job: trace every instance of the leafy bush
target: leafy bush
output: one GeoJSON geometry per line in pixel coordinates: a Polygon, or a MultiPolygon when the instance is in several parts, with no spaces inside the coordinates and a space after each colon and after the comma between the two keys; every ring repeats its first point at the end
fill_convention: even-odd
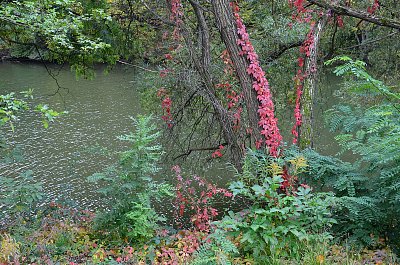
{"type": "Polygon", "coordinates": [[[243,173],[238,176],[240,180],[231,183],[229,188],[235,196],[242,196],[249,201],[250,207],[237,213],[231,212],[216,224],[219,229],[226,230],[228,236],[239,239],[244,256],[249,253],[256,260],[261,261],[278,255],[282,257],[288,256],[301,251],[299,242],[310,240],[323,240],[331,237],[327,230],[336,221],[331,216],[330,208],[334,201],[331,193],[313,193],[309,187],[304,185],[292,190],[292,194],[283,192],[284,172],[290,171],[293,177],[304,169],[306,165],[302,157],[287,159],[270,157],[258,151],[249,151],[244,162],[243,173]]]}
{"type": "Polygon", "coordinates": [[[215,185],[198,176],[193,176],[185,178],[183,176],[179,166],[175,166],[171,169],[175,172],[177,183],[175,189],[175,203],[174,222],[180,228],[184,227],[201,232],[206,233],[210,232],[210,224],[220,213],[212,204],[217,200],[222,202],[224,198],[231,198],[232,194],[227,189],[219,188],[215,185]]]}
{"type": "Polygon", "coordinates": [[[208,236],[206,242],[202,245],[199,248],[194,254],[194,258],[191,263],[193,265],[198,265],[202,264],[204,265],[213,264],[228,265],[232,264],[233,257],[238,257],[239,251],[237,247],[231,239],[227,237],[226,232],[220,229],[216,229],[215,231],[208,236]]]}
{"type": "Polygon", "coordinates": [[[0,204],[1,206],[0,211],[0,229],[2,225],[11,226],[15,225],[25,219],[29,219],[35,216],[35,215],[38,210],[39,203],[43,201],[44,197],[44,193],[42,191],[42,187],[41,183],[32,183],[32,171],[28,170],[20,175],[21,180],[17,181],[12,178],[8,178],[0,176],[0,204]]]}
{"type": "Polygon", "coordinates": [[[131,146],[128,150],[120,153],[120,159],[119,164],[111,167],[102,173],[96,173],[88,178],[89,181],[99,183],[103,187],[98,190],[103,196],[104,204],[109,206],[109,209],[104,210],[97,215],[95,222],[97,229],[102,230],[111,238],[118,240],[123,240],[126,238],[137,243],[143,243],[150,239],[155,234],[155,230],[158,226],[157,223],[165,219],[160,216],[152,209],[151,200],[159,200],[165,195],[172,195],[170,186],[164,183],[159,183],[153,180],[152,176],[159,171],[157,164],[163,152],[160,145],[155,143],[159,136],[159,132],[154,132],[156,128],[151,122],[151,117],[140,116],[133,120],[137,130],[133,133],[119,137],[120,140],[128,142],[131,146]]]}

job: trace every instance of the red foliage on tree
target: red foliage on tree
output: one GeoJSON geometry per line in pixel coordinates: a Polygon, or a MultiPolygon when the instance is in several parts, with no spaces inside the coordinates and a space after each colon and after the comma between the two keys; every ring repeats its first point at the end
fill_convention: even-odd
{"type": "Polygon", "coordinates": [[[171,7],[170,11],[171,13],[170,18],[176,25],[173,32],[173,36],[175,40],[178,40],[180,38],[179,29],[180,24],[181,26],[183,13],[182,5],[180,0],[169,0],[171,7]]]}
{"type": "Polygon", "coordinates": [[[297,144],[299,136],[298,129],[302,125],[301,102],[301,97],[303,93],[303,82],[307,75],[303,70],[306,58],[310,56],[310,51],[313,47],[314,43],[313,38],[313,26],[312,24],[311,29],[307,35],[307,37],[303,44],[300,48],[300,56],[298,59],[298,66],[299,68],[295,77],[294,78],[296,89],[296,98],[295,107],[294,111],[295,123],[292,129],[292,134],[294,135],[293,144],[297,144]]]}
{"type": "Polygon", "coordinates": [[[376,10],[380,7],[379,1],[378,0],[374,0],[374,1],[373,5],[367,8],[367,12],[371,14],[374,14],[376,10]]]}
{"type": "Polygon", "coordinates": [[[241,55],[246,57],[250,63],[246,72],[254,78],[253,87],[257,93],[257,98],[259,102],[258,114],[260,119],[258,125],[262,128],[261,133],[264,138],[263,141],[260,140],[256,142],[256,147],[260,148],[263,142],[269,148],[270,155],[276,157],[278,154],[278,149],[281,143],[282,139],[277,123],[277,119],[274,113],[274,103],[273,103],[268,81],[265,76],[265,73],[262,69],[257,55],[251,42],[245,26],[239,14],[239,6],[235,3],[231,3],[236,21],[237,31],[239,38],[236,43],[241,47],[241,55]]]}

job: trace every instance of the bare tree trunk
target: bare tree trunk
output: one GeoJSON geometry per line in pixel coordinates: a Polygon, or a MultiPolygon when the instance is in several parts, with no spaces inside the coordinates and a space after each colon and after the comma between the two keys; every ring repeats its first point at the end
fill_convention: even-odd
{"type": "Polygon", "coordinates": [[[201,47],[202,55],[202,62],[204,66],[205,69],[209,69],[211,61],[210,49],[210,37],[209,30],[204,14],[203,10],[201,8],[198,3],[192,0],[189,0],[195,12],[196,18],[197,18],[199,33],[199,43],[201,47]]]}

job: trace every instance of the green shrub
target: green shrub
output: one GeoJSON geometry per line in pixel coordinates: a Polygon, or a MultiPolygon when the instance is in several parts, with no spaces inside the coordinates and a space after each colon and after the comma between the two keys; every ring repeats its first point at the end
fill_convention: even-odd
{"type": "Polygon", "coordinates": [[[109,206],[109,209],[105,209],[97,215],[95,222],[95,228],[104,232],[109,239],[120,240],[127,240],[137,243],[143,243],[153,237],[159,222],[165,220],[161,216],[157,215],[151,204],[152,200],[159,200],[166,195],[171,195],[172,188],[168,185],[164,183],[159,183],[153,180],[153,175],[159,171],[158,163],[163,152],[160,145],[155,143],[159,136],[159,132],[153,132],[157,129],[151,122],[151,117],[140,116],[133,120],[137,130],[133,133],[119,137],[119,139],[129,143],[130,145],[128,150],[120,153],[120,160],[118,165],[114,165],[102,173],[96,173],[88,178],[89,181],[99,183],[102,187],[98,190],[103,196],[104,204],[109,206]]]}
{"type": "Polygon", "coordinates": [[[239,180],[232,183],[229,188],[235,196],[242,196],[247,200],[250,206],[242,211],[237,213],[231,212],[216,224],[218,228],[226,231],[230,237],[239,239],[243,256],[250,255],[259,262],[268,260],[275,256],[286,257],[300,253],[299,243],[310,240],[325,240],[331,237],[327,229],[336,221],[331,218],[330,208],[334,201],[331,193],[313,193],[308,186],[301,186],[293,189],[291,193],[283,192],[281,188],[284,181],[283,175],[285,170],[289,171],[293,177],[304,169],[306,165],[302,157],[287,159],[282,158],[276,159],[257,151],[249,151],[244,162],[243,173],[238,176],[239,180]]]}

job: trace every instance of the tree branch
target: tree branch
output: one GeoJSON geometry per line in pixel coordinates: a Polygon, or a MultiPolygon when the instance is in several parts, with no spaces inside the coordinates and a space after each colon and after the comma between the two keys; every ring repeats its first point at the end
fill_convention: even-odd
{"type": "Polygon", "coordinates": [[[391,37],[400,33],[400,32],[393,32],[389,34],[379,38],[364,42],[364,43],[351,46],[342,48],[340,49],[344,50],[348,50],[356,48],[362,45],[365,45],[372,44],[391,37]]]}
{"type": "Polygon", "coordinates": [[[223,143],[218,146],[212,147],[199,148],[195,148],[189,149],[186,153],[179,155],[172,160],[176,160],[182,157],[186,156],[186,157],[190,155],[192,152],[197,151],[212,151],[216,150],[220,148],[220,145],[225,146],[229,145],[227,144],[229,143],[223,143]]]}
{"type": "Polygon", "coordinates": [[[279,50],[273,52],[267,55],[266,61],[269,62],[271,62],[277,59],[284,53],[288,50],[293,49],[291,48],[299,47],[303,44],[304,40],[293,43],[279,45],[279,50]]]}
{"type": "Polygon", "coordinates": [[[329,3],[323,0],[308,0],[308,2],[323,8],[328,9],[337,14],[342,15],[358,18],[371,23],[382,26],[396,29],[400,30],[400,21],[399,21],[384,17],[382,17],[366,12],[353,9],[348,7],[333,3],[329,3]]]}

